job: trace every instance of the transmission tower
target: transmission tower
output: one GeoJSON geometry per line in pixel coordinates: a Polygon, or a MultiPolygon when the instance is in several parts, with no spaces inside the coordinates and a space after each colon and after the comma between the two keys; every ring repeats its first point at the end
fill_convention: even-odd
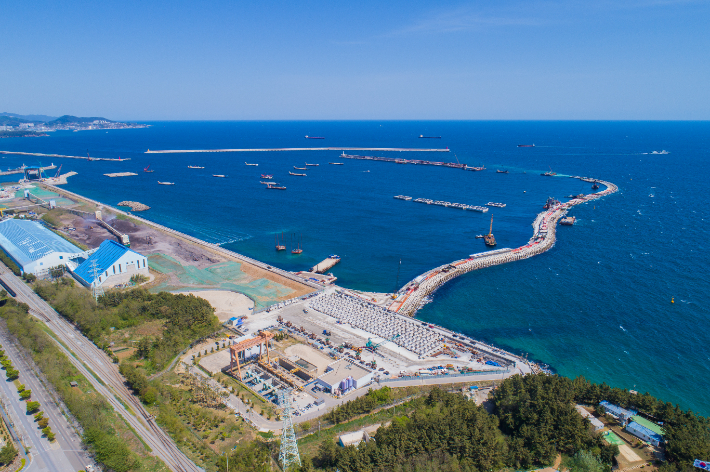
{"type": "Polygon", "coordinates": [[[99,278],[99,272],[96,259],[91,264],[92,271],[93,275],[93,280],[92,289],[93,295],[97,303],[99,297],[104,295],[103,287],[100,285],[99,278]]]}
{"type": "Polygon", "coordinates": [[[279,460],[285,472],[293,464],[301,465],[300,457],[295,436],[291,414],[292,410],[290,391],[282,389],[278,395],[279,403],[282,409],[283,423],[281,443],[281,447],[279,456],[279,460]]]}

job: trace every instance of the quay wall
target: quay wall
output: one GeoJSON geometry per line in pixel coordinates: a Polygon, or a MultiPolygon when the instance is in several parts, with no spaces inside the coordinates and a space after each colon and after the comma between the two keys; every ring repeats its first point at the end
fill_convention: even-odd
{"type": "Polygon", "coordinates": [[[42,183],[42,185],[55,192],[66,195],[72,198],[83,201],[102,207],[108,208],[114,213],[126,216],[171,235],[181,238],[199,246],[206,248],[225,256],[230,257],[257,267],[303,285],[307,286],[315,290],[319,290],[323,288],[321,285],[311,282],[286,271],[273,267],[269,268],[268,264],[256,260],[229,250],[223,248],[216,244],[212,244],[189,235],[180,232],[143,218],[123,211],[106,204],[96,201],[72,192],[47,183],[42,183]]]}
{"type": "Polygon", "coordinates": [[[145,153],[155,154],[160,153],[164,154],[177,153],[197,153],[220,152],[266,152],[289,151],[380,151],[385,152],[389,151],[398,152],[451,152],[448,148],[444,149],[432,148],[371,148],[349,147],[314,147],[310,148],[257,148],[249,149],[245,148],[227,149],[176,150],[147,150],[145,153]]]}
{"type": "Polygon", "coordinates": [[[451,279],[472,271],[492,266],[529,258],[547,251],[554,246],[556,238],[555,234],[557,222],[567,213],[568,209],[576,205],[604,197],[618,191],[618,187],[610,182],[596,181],[606,187],[605,190],[579,198],[573,199],[566,203],[562,203],[537,215],[533,223],[534,233],[527,245],[514,249],[506,249],[485,253],[475,254],[468,258],[444,265],[429,271],[405,285],[399,292],[403,298],[392,303],[389,309],[407,316],[414,316],[425,298],[451,279]]]}
{"type": "Polygon", "coordinates": [[[120,159],[112,158],[93,158],[81,156],[75,156],[55,154],[36,153],[13,151],[0,151],[0,154],[17,155],[33,156],[46,157],[65,158],[76,159],[103,161],[114,161],[119,162],[132,160],[129,158],[124,158],[120,159]]]}

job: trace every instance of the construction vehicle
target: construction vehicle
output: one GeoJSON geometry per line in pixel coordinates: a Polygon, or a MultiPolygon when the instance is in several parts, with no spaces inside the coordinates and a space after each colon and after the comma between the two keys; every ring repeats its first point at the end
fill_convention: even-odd
{"type": "Polygon", "coordinates": [[[54,177],[55,179],[58,178],[59,178],[60,174],[63,164],[61,164],[58,169],[54,177]]]}
{"type": "Polygon", "coordinates": [[[367,348],[373,351],[373,352],[377,350],[380,346],[386,342],[391,341],[392,341],[401,335],[397,334],[392,337],[381,342],[376,344],[372,342],[371,338],[368,338],[368,340],[365,346],[367,348]]]}

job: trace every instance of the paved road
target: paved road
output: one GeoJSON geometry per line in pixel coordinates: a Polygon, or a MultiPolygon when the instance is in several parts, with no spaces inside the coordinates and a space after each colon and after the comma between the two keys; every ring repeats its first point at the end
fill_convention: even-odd
{"type": "Polygon", "coordinates": [[[126,421],[149,446],[153,454],[158,457],[172,470],[178,472],[204,472],[181,452],[172,440],[155,422],[140,402],[126,387],[125,381],[107,355],[84,336],[37,295],[19,278],[4,268],[0,266],[0,276],[17,294],[16,299],[29,305],[31,314],[43,321],[68,348],[57,342],[57,346],[65,353],[70,361],[91,384],[126,421]],[[92,373],[100,378],[101,382],[96,379],[92,373]]]}
{"type": "Polygon", "coordinates": [[[0,396],[15,430],[29,452],[30,464],[25,470],[29,472],[55,472],[82,470],[86,465],[94,463],[82,448],[81,438],[70,425],[59,409],[67,409],[64,405],[55,401],[40,381],[34,370],[36,366],[24,353],[23,349],[15,346],[10,334],[4,330],[0,330],[0,341],[6,354],[20,374],[19,380],[32,392],[32,401],[39,401],[45,417],[49,419],[49,424],[56,436],[55,441],[50,443],[42,434],[34,420],[33,416],[26,413],[26,402],[21,400],[13,382],[2,378],[0,382],[0,396]]]}

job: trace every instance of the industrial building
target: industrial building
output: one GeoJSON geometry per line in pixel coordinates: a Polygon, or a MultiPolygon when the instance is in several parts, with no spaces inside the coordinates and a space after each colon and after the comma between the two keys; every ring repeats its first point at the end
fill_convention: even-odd
{"type": "Polygon", "coordinates": [[[352,446],[358,446],[362,442],[370,442],[371,438],[367,431],[363,430],[358,431],[344,434],[339,437],[339,445],[343,447],[352,446]]]}
{"type": "Polygon", "coordinates": [[[84,253],[84,251],[48,229],[38,222],[18,219],[7,219],[0,222],[0,246],[3,250],[18,266],[23,272],[41,276],[50,268],[60,266],[67,266],[70,260],[84,253]]]}
{"type": "Polygon", "coordinates": [[[595,431],[601,430],[605,426],[600,420],[596,418],[583,407],[580,405],[576,405],[575,408],[583,417],[588,419],[595,431]]]}
{"type": "Polygon", "coordinates": [[[351,362],[346,359],[341,359],[328,366],[324,374],[319,377],[316,381],[318,384],[331,393],[336,393],[345,394],[352,390],[360,388],[370,383],[372,380],[374,372],[370,370],[351,362]]]}
{"type": "Polygon", "coordinates": [[[112,240],[105,240],[94,253],[73,271],[74,276],[86,287],[94,286],[95,277],[97,286],[109,287],[128,283],[133,276],[138,275],[149,276],[149,272],[146,257],[112,240]]]}
{"type": "Polygon", "coordinates": [[[610,403],[605,400],[600,402],[600,406],[604,411],[605,413],[610,415],[617,419],[622,425],[627,423],[630,418],[638,414],[638,412],[634,410],[626,409],[610,403]]]}
{"type": "Polygon", "coordinates": [[[630,423],[626,426],[625,430],[642,440],[658,447],[663,440],[664,432],[660,426],[642,417],[636,415],[631,418],[630,423]]]}

